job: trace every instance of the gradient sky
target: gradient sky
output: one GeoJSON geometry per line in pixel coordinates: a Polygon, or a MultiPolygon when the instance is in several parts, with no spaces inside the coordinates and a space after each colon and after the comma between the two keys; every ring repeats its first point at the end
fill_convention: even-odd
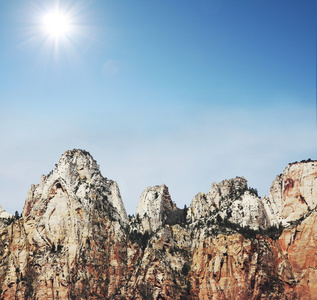
{"type": "Polygon", "coordinates": [[[29,185],[39,183],[41,174],[48,174],[64,151],[75,148],[88,150],[99,164],[103,175],[118,182],[127,212],[133,214],[142,191],[148,186],[166,183],[173,199],[179,207],[188,206],[196,193],[209,191],[212,182],[244,175],[251,187],[257,188],[261,196],[267,195],[272,181],[291,162],[309,158],[317,159],[316,96],[316,0],[189,0],[124,0],[73,0],[59,1],[60,7],[72,16],[73,32],[65,39],[56,44],[44,35],[40,21],[44,14],[51,11],[58,2],[38,0],[0,1],[0,205],[9,212],[22,211],[29,185]]]}

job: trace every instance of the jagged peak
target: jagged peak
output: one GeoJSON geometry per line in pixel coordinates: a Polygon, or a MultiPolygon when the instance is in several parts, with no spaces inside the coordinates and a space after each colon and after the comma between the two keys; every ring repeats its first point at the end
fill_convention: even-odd
{"type": "Polygon", "coordinates": [[[214,193],[215,191],[218,192],[221,198],[237,198],[244,194],[244,193],[248,188],[247,180],[242,176],[241,177],[237,176],[237,177],[229,179],[222,180],[221,182],[217,183],[214,182],[212,185],[209,193],[214,193]]]}
{"type": "Polygon", "coordinates": [[[213,183],[210,190],[207,194],[203,193],[197,194],[193,199],[188,211],[187,217],[187,221],[191,223],[201,220],[217,220],[218,215],[222,219],[239,225],[243,227],[250,227],[251,229],[266,228],[270,225],[270,221],[267,216],[264,206],[260,198],[258,197],[257,190],[248,186],[247,181],[244,177],[238,177],[223,180],[218,183],[213,183]]]}
{"type": "Polygon", "coordinates": [[[244,193],[249,192],[253,194],[257,194],[257,190],[247,186],[247,180],[243,177],[236,176],[238,177],[223,180],[219,183],[213,182],[209,191],[207,194],[199,192],[193,199],[191,205],[196,207],[202,205],[207,206],[206,209],[217,209],[226,201],[230,200],[234,200],[241,197],[244,193]]]}
{"type": "Polygon", "coordinates": [[[81,179],[86,179],[90,180],[94,176],[100,177],[101,175],[97,162],[93,158],[91,154],[87,151],[79,149],[75,149],[71,150],[68,150],[63,153],[58,162],[55,166],[55,169],[47,176],[49,177],[53,172],[58,172],[62,175],[72,178],[76,175],[81,179]]]}
{"type": "Polygon", "coordinates": [[[88,151],[81,149],[74,149],[72,150],[66,150],[61,156],[59,160],[59,164],[62,161],[69,160],[73,162],[75,162],[74,159],[81,157],[82,159],[88,161],[86,162],[91,162],[94,166],[98,168],[97,162],[96,161],[88,151]]]}
{"type": "Polygon", "coordinates": [[[67,199],[73,199],[70,201],[75,201],[81,205],[87,212],[94,207],[93,203],[106,201],[114,207],[120,216],[122,221],[127,222],[127,215],[121,197],[117,183],[102,176],[97,163],[87,151],[79,149],[73,149],[64,152],[55,166],[55,169],[46,176],[42,174],[40,184],[32,186],[28,194],[22,216],[27,217],[35,205],[40,206],[41,202],[46,203],[47,199],[49,200],[55,197],[59,193],[63,193],[67,199]]]}

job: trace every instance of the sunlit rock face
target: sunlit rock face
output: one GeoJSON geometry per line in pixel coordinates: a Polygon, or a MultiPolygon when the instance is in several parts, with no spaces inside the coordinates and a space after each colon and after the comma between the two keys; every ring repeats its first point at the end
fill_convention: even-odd
{"type": "Polygon", "coordinates": [[[7,274],[4,280],[4,284],[8,288],[2,289],[4,297],[13,297],[17,295],[39,299],[68,299],[83,294],[90,298],[106,297],[117,289],[121,279],[112,277],[112,272],[122,274],[124,259],[120,260],[121,251],[126,252],[126,247],[121,245],[125,239],[124,225],[128,221],[117,184],[113,181],[102,177],[96,163],[87,151],[73,150],[64,153],[53,171],[47,176],[43,175],[39,185],[32,185],[28,193],[22,215],[24,220],[17,220],[11,225],[13,229],[8,231],[11,243],[6,244],[8,251],[14,253],[15,259],[9,259],[7,274]],[[100,266],[107,265],[112,268],[105,273],[100,266]],[[108,282],[108,286],[100,285],[100,280],[108,282]],[[89,280],[90,276],[96,279],[89,280]]]}
{"type": "Polygon", "coordinates": [[[239,224],[243,227],[248,227],[252,229],[257,230],[261,228],[264,229],[268,228],[271,224],[270,220],[267,214],[263,203],[260,198],[246,191],[241,197],[241,199],[236,200],[232,202],[231,207],[231,217],[228,219],[235,224],[239,224]]]}
{"type": "Polygon", "coordinates": [[[143,231],[147,231],[152,232],[156,231],[158,228],[162,226],[167,216],[171,211],[176,209],[176,205],[172,201],[167,186],[163,184],[159,186],[149,187],[143,191],[137,206],[136,213],[138,219],[140,217],[143,231]]]}
{"type": "Polygon", "coordinates": [[[127,216],[120,194],[117,183],[102,176],[97,165],[96,161],[92,158],[88,152],[80,150],[74,150],[72,151],[67,151],[63,154],[55,168],[48,176],[42,175],[40,184],[36,186],[32,185],[28,194],[25,206],[23,212],[23,218],[27,217],[30,213],[33,215],[42,215],[43,211],[41,212],[43,205],[49,204],[49,210],[45,212],[48,214],[60,215],[60,212],[55,212],[56,206],[61,212],[70,207],[70,203],[67,203],[67,199],[71,199],[71,204],[82,208],[88,212],[98,203],[109,202],[117,211],[122,222],[127,222],[127,216]]]}
{"type": "Polygon", "coordinates": [[[234,200],[239,199],[242,194],[247,190],[247,181],[242,177],[237,177],[234,179],[224,180],[218,184],[214,182],[211,187],[210,191],[206,194],[202,193],[197,194],[193,199],[188,212],[188,219],[191,223],[198,220],[209,216],[221,208],[225,208],[223,213],[226,213],[226,209],[234,200]]]}
{"type": "Polygon", "coordinates": [[[232,223],[237,224],[243,227],[248,227],[257,231],[260,228],[265,229],[271,225],[271,222],[268,216],[263,202],[252,189],[248,188],[247,181],[244,177],[238,177],[229,180],[225,180],[219,183],[213,183],[210,190],[207,194],[201,193],[197,194],[192,201],[187,217],[190,222],[194,222],[208,218],[214,219],[218,214],[222,220],[227,220],[232,223]]]}
{"type": "Polygon", "coordinates": [[[209,193],[197,193],[188,209],[179,209],[173,202],[165,185],[149,187],[143,192],[139,201],[135,217],[127,217],[117,184],[101,175],[98,166],[89,153],[82,150],[72,150],[64,153],[53,171],[47,176],[42,176],[40,184],[30,186],[21,218],[12,216],[0,208],[0,299],[191,299],[317,299],[317,261],[316,162],[309,161],[290,165],[274,180],[269,197],[258,198],[256,190],[249,187],[245,178],[239,177],[212,184],[209,193]],[[281,223],[286,226],[272,227],[281,223]]]}
{"type": "Polygon", "coordinates": [[[283,224],[286,225],[303,217],[311,210],[316,208],[317,202],[317,161],[306,161],[304,162],[289,164],[281,175],[277,176],[271,187],[270,193],[268,200],[272,209],[272,213],[275,213],[283,224]]]}

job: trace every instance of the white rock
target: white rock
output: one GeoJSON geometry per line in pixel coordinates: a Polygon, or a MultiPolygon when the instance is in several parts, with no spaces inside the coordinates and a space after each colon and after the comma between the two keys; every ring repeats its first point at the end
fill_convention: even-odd
{"type": "Polygon", "coordinates": [[[289,164],[281,175],[277,176],[271,187],[269,197],[265,197],[266,206],[270,208],[270,217],[271,219],[275,218],[284,225],[286,225],[293,221],[295,221],[304,216],[310,210],[314,209],[317,205],[317,161],[312,161],[308,162],[304,162],[289,164]]]}
{"type": "Polygon", "coordinates": [[[0,203],[0,219],[8,219],[13,217],[14,216],[4,210],[1,205],[0,203]]]}
{"type": "Polygon", "coordinates": [[[228,219],[233,223],[238,224],[244,227],[248,227],[252,229],[257,230],[260,228],[264,229],[268,228],[271,224],[270,219],[269,219],[265,209],[263,203],[259,198],[252,194],[246,191],[240,199],[233,201],[230,207],[232,211],[232,217],[228,219]]]}
{"type": "MultiPolygon", "coordinates": [[[[32,185],[28,193],[25,205],[22,214],[25,221],[26,232],[31,232],[28,236],[29,242],[36,241],[40,244],[44,244],[52,246],[64,243],[70,251],[69,256],[74,258],[81,243],[86,241],[90,227],[90,217],[95,210],[102,210],[108,213],[112,220],[118,222],[125,224],[127,221],[127,217],[116,182],[107,179],[102,176],[100,172],[97,164],[87,152],[80,150],[73,150],[64,152],[53,172],[46,176],[42,175],[40,185],[32,185]]],[[[121,231],[116,229],[116,234],[120,235],[121,231]]]]}
{"type": "Polygon", "coordinates": [[[233,223],[256,230],[260,228],[265,229],[271,225],[270,219],[266,211],[265,205],[260,198],[248,191],[248,188],[246,179],[242,177],[237,177],[229,180],[224,180],[219,183],[213,183],[210,190],[207,194],[201,193],[197,194],[193,199],[188,211],[187,220],[190,222],[195,222],[201,219],[214,217],[219,214],[222,219],[226,219],[233,223]]]}
{"type": "Polygon", "coordinates": [[[225,210],[229,206],[232,201],[240,197],[244,192],[247,188],[247,181],[242,177],[238,177],[228,180],[224,180],[219,183],[213,183],[210,190],[207,194],[201,193],[197,194],[193,199],[188,211],[187,219],[191,222],[194,222],[202,218],[210,216],[214,211],[220,209],[225,210]]]}
{"type": "MultiPolygon", "coordinates": [[[[23,212],[23,216],[27,217],[31,210],[36,206],[36,202],[41,199],[52,198],[59,189],[68,195],[67,197],[79,202],[84,209],[88,212],[95,201],[108,201],[116,210],[119,217],[123,223],[127,223],[127,215],[123,204],[118,186],[116,182],[107,179],[102,176],[96,162],[88,152],[80,150],[73,150],[71,151],[66,151],[61,157],[55,168],[48,176],[42,175],[40,184],[36,186],[32,185],[28,193],[25,206],[23,212]]],[[[62,200],[59,204],[62,205],[62,200]]]]}
{"type": "Polygon", "coordinates": [[[176,205],[172,202],[167,186],[163,184],[159,186],[147,187],[143,192],[138,203],[136,212],[137,218],[139,217],[142,223],[143,231],[147,231],[152,232],[157,230],[162,225],[166,218],[168,213],[173,210],[176,209],[176,205]]]}

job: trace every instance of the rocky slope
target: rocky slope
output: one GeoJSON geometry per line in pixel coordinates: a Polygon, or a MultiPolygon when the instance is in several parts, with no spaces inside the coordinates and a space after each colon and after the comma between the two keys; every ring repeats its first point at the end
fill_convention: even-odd
{"type": "Polygon", "coordinates": [[[148,187],[141,196],[135,216],[127,217],[118,186],[115,182],[102,176],[95,161],[87,151],[73,149],[64,153],[49,176],[42,176],[40,184],[30,186],[21,218],[11,216],[0,208],[0,299],[309,299],[317,299],[317,211],[317,161],[308,161],[291,164],[273,182],[269,196],[261,198],[257,196],[257,191],[249,187],[245,178],[239,177],[212,184],[209,193],[197,193],[189,208],[179,209],[173,202],[166,185],[148,187]]]}

